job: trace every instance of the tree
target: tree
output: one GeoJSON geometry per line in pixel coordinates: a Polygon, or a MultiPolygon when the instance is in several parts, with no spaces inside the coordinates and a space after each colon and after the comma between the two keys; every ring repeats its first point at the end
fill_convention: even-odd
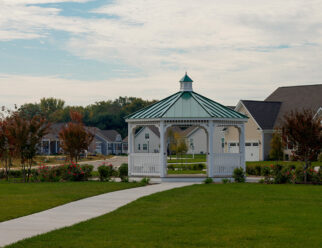
{"type": "Polygon", "coordinates": [[[185,154],[188,150],[187,142],[186,141],[185,137],[183,137],[180,133],[176,132],[174,132],[174,138],[171,149],[175,151],[177,156],[179,153],[180,155],[185,154]]]}
{"type": "Polygon", "coordinates": [[[51,115],[57,111],[61,110],[64,108],[65,102],[64,100],[53,98],[42,98],[39,105],[42,113],[43,115],[46,119],[51,120],[51,115]]]}
{"type": "Polygon", "coordinates": [[[71,121],[66,126],[62,127],[61,132],[60,130],[59,136],[62,141],[61,147],[62,147],[64,151],[68,154],[71,162],[75,160],[76,164],[81,153],[87,150],[93,140],[94,135],[86,129],[82,121],[82,116],[80,113],[71,111],[70,114],[71,121]]]}
{"type": "Polygon", "coordinates": [[[312,118],[315,116],[311,110],[304,110],[300,112],[298,111],[293,111],[286,115],[284,117],[282,125],[282,134],[283,142],[289,146],[293,147],[292,153],[295,159],[305,162],[304,167],[304,180],[306,184],[307,178],[307,170],[311,161],[316,158],[322,147],[322,126],[320,122],[322,118],[312,118]]]}
{"type": "Polygon", "coordinates": [[[269,156],[270,156],[270,159],[275,160],[282,160],[283,158],[283,150],[284,148],[281,135],[279,131],[277,130],[276,129],[273,135],[272,139],[270,143],[270,146],[271,148],[269,156]]]}
{"type": "Polygon", "coordinates": [[[12,161],[14,144],[12,138],[9,134],[8,129],[8,123],[6,119],[1,119],[0,122],[0,159],[3,164],[5,175],[7,180],[9,179],[10,169],[12,165],[12,161]]]}
{"type": "Polygon", "coordinates": [[[8,132],[11,138],[14,145],[13,154],[20,159],[23,175],[24,182],[29,181],[30,176],[31,172],[31,167],[33,163],[33,160],[37,153],[39,145],[43,137],[48,133],[49,125],[44,118],[38,116],[34,116],[31,120],[26,119],[20,116],[18,112],[14,112],[8,119],[8,132]]]}

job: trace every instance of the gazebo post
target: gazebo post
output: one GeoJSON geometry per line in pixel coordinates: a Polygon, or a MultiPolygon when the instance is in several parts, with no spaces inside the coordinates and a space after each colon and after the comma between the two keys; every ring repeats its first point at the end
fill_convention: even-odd
{"type": "Polygon", "coordinates": [[[165,156],[165,126],[164,121],[160,121],[159,129],[160,135],[160,178],[165,177],[166,171],[165,173],[166,168],[165,167],[166,163],[165,156]]]}
{"type": "Polygon", "coordinates": [[[238,130],[239,128],[239,152],[241,157],[240,160],[240,165],[246,172],[245,161],[245,129],[244,124],[240,124],[238,130]]]}
{"type": "Polygon", "coordinates": [[[132,172],[132,159],[131,157],[134,151],[134,135],[133,130],[135,127],[136,126],[128,122],[128,175],[131,176],[132,172]]]}
{"type": "Polygon", "coordinates": [[[213,121],[209,121],[208,134],[208,168],[207,173],[208,171],[208,177],[213,177],[214,175],[213,171],[214,165],[214,149],[213,145],[214,133],[214,125],[213,121]]]}

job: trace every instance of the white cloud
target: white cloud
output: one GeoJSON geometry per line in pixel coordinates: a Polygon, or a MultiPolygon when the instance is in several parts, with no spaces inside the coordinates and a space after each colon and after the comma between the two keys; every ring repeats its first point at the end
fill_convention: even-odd
{"type": "MultiPolygon", "coordinates": [[[[160,1],[148,0],[119,0],[91,12],[117,16],[118,18],[87,18],[59,16],[61,9],[25,5],[29,3],[64,2],[57,0],[26,0],[20,1],[2,0],[0,11],[0,40],[23,39],[32,39],[50,36],[50,30],[60,30],[68,32],[71,36],[62,49],[81,57],[107,62],[116,60],[137,68],[143,73],[133,79],[117,79],[101,82],[88,82],[66,81],[62,79],[49,77],[41,79],[46,81],[45,87],[33,83],[34,90],[40,95],[53,92],[50,85],[54,82],[58,85],[68,84],[63,88],[73,94],[64,95],[63,90],[57,90],[57,96],[76,98],[83,104],[86,93],[92,96],[86,99],[104,98],[113,98],[119,95],[133,95],[154,98],[160,98],[178,88],[172,85],[185,68],[194,76],[197,82],[195,88],[209,96],[228,104],[234,104],[241,98],[262,99],[278,86],[321,82],[322,74],[322,56],[321,52],[322,36],[322,17],[320,13],[322,1],[306,0],[268,0],[264,1],[250,0],[229,0],[225,1],[203,0],[187,0],[183,1],[165,0],[160,1]],[[129,93],[123,92],[130,89],[129,93]]],[[[1,86],[4,79],[0,79],[1,86]]],[[[86,2],[81,0],[74,2],[86,2]]]]}

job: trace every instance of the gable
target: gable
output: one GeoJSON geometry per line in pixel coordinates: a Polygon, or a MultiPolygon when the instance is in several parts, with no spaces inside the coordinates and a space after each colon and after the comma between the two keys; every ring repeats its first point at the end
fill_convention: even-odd
{"type": "Polygon", "coordinates": [[[274,91],[271,95],[266,98],[265,101],[278,101],[282,102],[282,104],[275,125],[276,127],[282,122],[283,116],[291,111],[296,111],[296,110],[300,111],[304,109],[309,109],[313,111],[313,112],[317,112],[322,105],[322,84],[315,85],[306,85],[298,86],[280,87],[274,91]]]}
{"type": "Polygon", "coordinates": [[[281,102],[258,101],[245,100],[241,101],[249,113],[254,119],[260,128],[264,130],[270,130],[274,129],[274,126],[281,107],[281,102]]]}

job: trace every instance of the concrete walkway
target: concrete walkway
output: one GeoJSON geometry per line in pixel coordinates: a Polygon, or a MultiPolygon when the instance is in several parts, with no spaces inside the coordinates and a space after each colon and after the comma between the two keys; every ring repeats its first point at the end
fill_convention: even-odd
{"type": "Polygon", "coordinates": [[[141,197],[155,193],[175,188],[191,185],[194,183],[163,183],[154,185],[112,192],[80,200],[63,205],[41,212],[0,223],[0,247],[37,235],[45,233],[53,230],[72,225],[96,217],[100,216],[115,210],[141,197]]]}

